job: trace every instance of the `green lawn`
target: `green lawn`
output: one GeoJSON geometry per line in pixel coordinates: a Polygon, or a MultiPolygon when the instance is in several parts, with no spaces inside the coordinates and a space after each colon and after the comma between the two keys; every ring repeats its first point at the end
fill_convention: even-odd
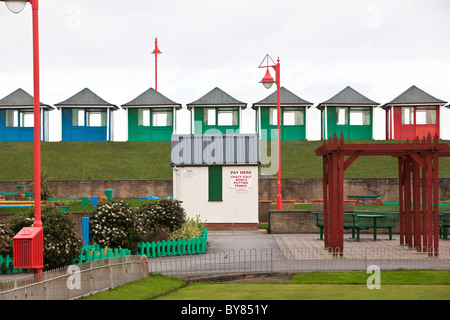
{"type": "MultiPolygon", "coordinates": [[[[41,162],[42,170],[48,173],[48,180],[145,179],[172,179],[172,169],[170,163],[171,142],[42,142],[41,147],[41,162]]],[[[283,141],[281,146],[282,178],[322,178],[322,158],[315,155],[314,150],[322,145],[323,141],[283,141]]],[[[0,180],[33,180],[33,142],[2,142],[0,146],[0,180]]],[[[345,178],[397,178],[397,160],[389,156],[363,156],[356,160],[345,172],[345,178]]],[[[441,178],[450,178],[450,158],[441,158],[439,164],[439,174],[441,178]]],[[[346,143],[399,143],[395,141],[350,141],[346,143]]]]}
{"type": "Polygon", "coordinates": [[[88,297],[85,299],[102,300],[147,300],[151,299],[172,300],[321,300],[420,300],[450,300],[450,271],[410,270],[401,270],[399,271],[381,271],[381,289],[368,289],[366,283],[370,274],[363,272],[339,272],[333,273],[317,272],[294,274],[292,280],[284,283],[232,283],[215,283],[201,282],[188,284],[183,280],[152,274],[142,280],[124,285],[105,292],[88,297]]]}

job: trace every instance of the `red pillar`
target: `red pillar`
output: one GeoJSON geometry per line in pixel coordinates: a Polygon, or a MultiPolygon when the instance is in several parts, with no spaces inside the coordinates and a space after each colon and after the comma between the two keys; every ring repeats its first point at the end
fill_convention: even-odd
{"type": "MultiPolygon", "coordinates": [[[[438,215],[439,191],[438,170],[439,156],[437,152],[434,152],[433,157],[433,189],[434,193],[433,206],[433,217],[434,221],[433,222],[434,242],[433,247],[435,256],[439,256],[439,246],[438,223],[438,215]]],[[[437,144],[438,142],[437,134],[436,133],[434,143],[437,144]]]]}
{"type": "MultiPolygon", "coordinates": [[[[338,178],[337,182],[338,188],[338,194],[337,198],[338,202],[338,224],[337,228],[338,234],[338,241],[339,255],[343,255],[344,244],[343,225],[343,210],[344,212],[343,203],[343,196],[344,190],[343,192],[344,169],[345,171],[344,164],[344,153],[339,151],[337,153],[337,158],[338,162],[337,166],[338,172],[338,178]]],[[[340,144],[343,145],[344,141],[343,135],[341,134],[340,144]]]]}
{"type": "Polygon", "coordinates": [[[413,224],[414,242],[414,246],[419,252],[421,248],[421,228],[420,215],[421,211],[420,194],[420,166],[417,161],[413,160],[413,220],[414,218],[413,224]]]}
{"type": "Polygon", "coordinates": [[[324,223],[324,247],[327,248],[328,246],[328,231],[329,233],[328,223],[329,219],[328,218],[328,160],[326,156],[323,156],[323,201],[324,223]]]}
{"type": "Polygon", "coordinates": [[[405,212],[405,241],[408,246],[412,247],[412,223],[411,200],[412,202],[411,195],[411,158],[408,156],[405,161],[404,172],[404,178],[405,212]]]}
{"type": "Polygon", "coordinates": [[[428,238],[428,211],[428,195],[429,191],[428,176],[428,157],[426,153],[423,157],[425,161],[425,167],[422,167],[422,252],[428,252],[428,243],[429,245],[428,238]]]}
{"type": "Polygon", "coordinates": [[[399,195],[399,229],[400,245],[403,245],[405,243],[404,224],[404,208],[403,204],[404,200],[403,196],[404,190],[404,173],[405,159],[398,157],[398,174],[399,179],[398,183],[399,195]]]}

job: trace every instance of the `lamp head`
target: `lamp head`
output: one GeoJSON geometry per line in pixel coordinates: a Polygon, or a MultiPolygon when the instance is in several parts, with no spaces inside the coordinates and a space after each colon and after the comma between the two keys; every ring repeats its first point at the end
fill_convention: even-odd
{"type": "Polygon", "coordinates": [[[14,13],[18,13],[21,12],[29,1],[27,0],[0,0],[0,1],[4,1],[9,10],[14,13]]]}
{"type": "Polygon", "coordinates": [[[269,71],[269,67],[268,69],[267,67],[265,76],[263,78],[260,83],[264,84],[263,85],[266,89],[270,89],[275,81],[271,75],[269,71]]]}

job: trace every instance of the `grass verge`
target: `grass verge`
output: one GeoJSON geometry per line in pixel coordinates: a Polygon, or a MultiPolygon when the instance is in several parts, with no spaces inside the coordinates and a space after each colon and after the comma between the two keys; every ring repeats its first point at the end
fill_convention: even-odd
{"type": "Polygon", "coordinates": [[[198,282],[187,284],[184,280],[152,274],[142,280],[127,284],[102,293],[85,298],[99,300],[145,300],[149,299],[168,300],[303,300],[440,300],[450,300],[450,271],[413,270],[381,271],[381,290],[369,290],[366,284],[370,274],[362,272],[315,272],[294,274],[291,281],[283,283],[218,283],[198,282]]]}

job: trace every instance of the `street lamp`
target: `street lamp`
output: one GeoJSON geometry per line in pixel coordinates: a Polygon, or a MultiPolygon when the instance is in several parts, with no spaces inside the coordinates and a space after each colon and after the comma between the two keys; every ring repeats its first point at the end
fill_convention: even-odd
{"type": "Polygon", "coordinates": [[[153,52],[151,53],[155,55],[155,89],[157,92],[157,58],[158,54],[159,54],[163,53],[159,50],[157,42],[157,38],[155,38],[155,47],[153,52]]]}
{"type": "Polygon", "coordinates": [[[277,86],[277,129],[278,133],[277,138],[277,186],[277,195],[276,204],[277,210],[282,210],[281,184],[281,144],[280,140],[281,134],[280,128],[281,120],[280,95],[280,62],[279,57],[276,64],[268,54],[267,54],[261,63],[259,68],[266,68],[266,73],[261,82],[265,88],[270,89],[275,82],[277,86]],[[271,75],[269,69],[272,68],[275,70],[276,76],[274,80],[271,75]]]}
{"type": "MultiPolygon", "coordinates": [[[[38,20],[38,6],[39,8],[38,0],[0,0],[5,2],[6,6],[14,13],[21,12],[29,1],[32,6],[33,41],[33,65],[34,87],[34,194],[35,219],[33,227],[37,228],[42,228],[41,213],[41,174],[40,139],[40,93],[39,70],[39,43],[38,20]]],[[[40,274],[42,271],[43,262],[39,262],[39,266],[35,270],[35,274],[40,274]]]]}

